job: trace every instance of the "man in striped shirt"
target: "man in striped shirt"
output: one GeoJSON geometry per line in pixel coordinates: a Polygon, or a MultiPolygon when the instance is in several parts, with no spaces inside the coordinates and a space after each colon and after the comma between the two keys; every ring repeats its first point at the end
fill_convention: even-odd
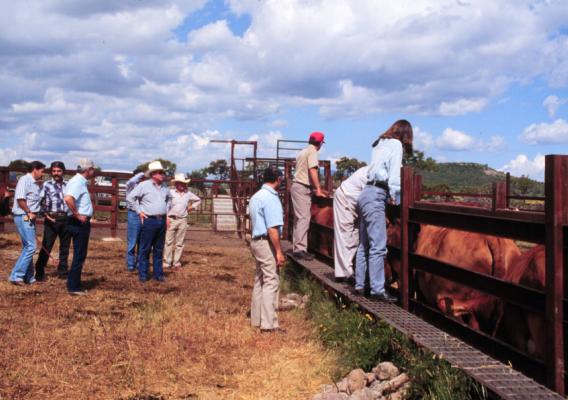
{"type": "Polygon", "coordinates": [[[45,268],[55,241],[59,237],[60,246],[59,249],[59,258],[57,270],[59,278],[66,278],[68,267],[68,259],[70,243],[70,236],[67,227],[67,218],[68,208],[64,200],[64,190],[67,184],[63,178],[65,171],[65,166],[63,162],[59,161],[54,161],[51,165],[51,173],[52,179],[44,183],[43,187],[40,193],[45,219],[44,222],[44,234],[40,253],[35,266],[36,271],[35,276],[36,280],[41,281],[45,280],[45,268]]]}
{"type": "Polygon", "coordinates": [[[20,286],[26,283],[31,284],[36,281],[33,275],[33,258],[36,248],[36,221],[37,215],[40,211],[40,185],[45,166],[41,161],[34,161],[30,163],[30,172],[19,179],[16,188],[12,213],[14,217],[14,222],[22,242],[22,252],[13,268],[9,278],[10,282],[16,285],[20,286]]]}

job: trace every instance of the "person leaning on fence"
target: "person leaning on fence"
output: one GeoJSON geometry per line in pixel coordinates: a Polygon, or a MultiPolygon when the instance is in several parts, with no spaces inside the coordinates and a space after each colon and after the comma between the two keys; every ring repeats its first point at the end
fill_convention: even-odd
{"type": "Polygon", "coordinates": [[[67,289],[70,294],[75,295],[84,295],[88,292],[82,288],[81,276],[84,263],[87,256],[91,227],[90,221],[93,215],[94,210],[88,189],[88,181],[95,175],[95,165],[93,161],[88,159],[81,159],[78,164],[77,169],[77,174],[69,180],[64,190],[64,199],[69,209],[67,223],[67,228],[73,243],[73,258],[71,266],[67,276],[67,289]]]}
{"type": "Polygon", "coordinates": [[[63,179],[65,171],[65,166],[63,162],[59,161],[53,161],[50,166],[52,179],[44,183],[40,195],[44,217],[44,230],[42,243],[40,251],[35,267],[35,276],[36,280],[41,281],[45,280],[45,269],[54,244],[57,238],[59,238],[59,257],[57,269],[57,273],[60,278],[64,278],[67,276],[69,251],[70,245],[70,236],[67,227],[67,218],[68,208],[64,200],[64,192],[67,182],[63,179]]]}
{"type": "Polygon", "coordinates": [[[311,217],[312,190],[315,197],[325,197],[326,195],[321,188],[319,180],[319,167],[318,152],[321,148],[324,142],[324,134],[320,132],[313,132],[309,137],[309,145],[298,154],[296,161],[295,172],[291,189],[291,197],[294,215],[293,242],[293,253],[296,258],[309,260],[313,259],[313,255],[307,252],[308,237],[308,233],[311,217]]]}
{"type": "Polygon", "coordinates": [[[358,209],[361,220],[360,231],[360,242],[356,257],[355,290],[358,294],[362,294],[364,289],[366,272],[369,271],[370,289],[371,297],[382,301],[393,302],[397,299],[388,294],[385,289],[384,259],[387,253],[387,237],[385,213],[387,202],[399,204],[400,200],[400,175],[403,157],[403,153],[412,154],[413,131],[410,123],[405,120],[400,120],[395,123],[373,143],[372,158],[367,176],[368,180],[366,185],[358,199],[358,209]]]}
{"type": "Polygon", "coordinates": [[[367,182],[368,167],[366,166],[355,171],[352,175],[342,182],[339,188],[335,191],[333,204],[334,226],[334,271],[336,280],[339,281],[349,278],[354,274],[353,267],[355,255],[359,244],[359,217],[357,209],[357,200],[365,187],[367,182]]]}
{"type": "Polygon", "coordinates": [[[45,166],[41,161],[34,161],[30,163],[30,172],[19,178],[15,192],[12,210],[15,225],[22,242],[22,251],[13,268],[9,278],[10,282],[15,285],[32,284],[36,282],[33,272],[33,258],[36,248],[36,223],[37,215],[41,210],[40,201],[41,181],[45,166]]]}
{"type": "Polygon", "coordinates": [[[133,204],[128,201],[128,196],[137,185],[144,179],[145,175],[143,171],[135,170],[132,178],[128,180],[125,186],[126,203],[127,213],[127,254],[126,256],[127,270],[131,272],[135,272],[137,268],[137,262],[141,224],[140,218],[137,213],[133,204]]]}
{"type": "Polygon", "coordinates": [[[156,281],[162,282],[165,280],[163,270],[163,253],[167,224],[168,224],[166,215],[171,201],[171,195],[166,184],[166,177],[163,166],[160,161],[154,161],[149,164],[146,174],[149,179],[139,184],[134,189],[126,198],[132,204],[140,219],[141,223],[141,228],[139,244],[138,265],[139,278],[141,282],[145,282],[149,279],[148,275],[149,269],[149,257],[151,251],[153,256],[153,274],[156,281]]]}
{"type": "Polygon", "coordinates": [[[175,267],[182,267],[181,258],[183,251],[187,227],[187,220],[188,212],[192,209],[197,209],[201,203],[201,199],[190,191],[188,189],[187,184],[191,181],[182,173],[177,173],[173,180],[174,188],[170,190],[171,199],[171,204],[167,214],[169,224],[167,229],[166,236],[164,254],[164,268],[175,267]]]}
{"type": "Polygon", "coordinates": [[[278,268],[283,266],[285,262],[285,257],[281,248],[280,241],[281,230],[283,225],[283,211],[277,190],[282,181],[282,174],[278,169],[268,168],[263,172],[263,180],[264,184],[260,190],[251,197],[249,208],[252,230],[251,251],[256,261],[256,269],[251,306],[251,326],[260,328],[262,332],[271,332],[279,329],[277,313],[279,294],[279,273],[278,268]]]}

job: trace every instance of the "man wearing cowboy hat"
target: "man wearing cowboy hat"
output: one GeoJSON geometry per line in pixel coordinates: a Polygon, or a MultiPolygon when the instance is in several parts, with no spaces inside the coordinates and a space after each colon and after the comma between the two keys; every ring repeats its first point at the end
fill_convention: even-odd
{"type": "Polygon", "coordinates": [[[181,267],[181,260],[187,228],[187,218],[188,212],[192,209],[198,209],[201,199],[188,190],[187,184],[191,181],[182,173],[177,173],[173,180],[174,188],[170,189],[170,194],[172,199],[170,207],[167,215],[169,222],[166,234],[166,240],[164,252],[164,268],[175,267],[181,267]]]}
{"type": "Polygon", "coordinates": [[[149,163],[146,175],[149,179],[139,184],[127,196],[127,201],[132,204],[135,211],[140,216],[141,226],[138,257],[138,264],[139,278],[142,283],[148,280],[150,250],[153,254],[153,274],[155,279],[160,282],[164,281],[162,261],[167,221],[166,215],[171,201],[171,196],[166,183],[166,177],[164,169],[160,161],[154,161],[149,163]]]}

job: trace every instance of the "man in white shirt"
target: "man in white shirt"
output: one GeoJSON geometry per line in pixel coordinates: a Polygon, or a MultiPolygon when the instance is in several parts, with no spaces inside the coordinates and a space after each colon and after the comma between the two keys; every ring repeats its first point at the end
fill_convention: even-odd
{"type": "Polygon", "coordinates": [[[170,189],[171,199],[171,204],[167,214],[169,220],[169,224],[167,229],[164,253],[164,268],[175,267],[182,267],[181,258],[183,251],[187,227],[187,220],[188,212],[192,209],[196,210],[201,203],[201,199],[190,191],[188,189],[187,185],[191,180],[186,178],[182,172],[181,174],[176,174],[173,181],[175,188],[170,189]]]}
{"type": "Polygon", "coordinates": [[[350,177],[343,181],[339,188],[335,191],[333,204],[334,220],[334,256],[335,276],[336,280],[342,280],[350,277],[354,274],[353,265],[354,258],[359,244],[359,225],[358,218],[357,201],[367,182],[368,167],[365,166],[354,172],[350,177]]]}

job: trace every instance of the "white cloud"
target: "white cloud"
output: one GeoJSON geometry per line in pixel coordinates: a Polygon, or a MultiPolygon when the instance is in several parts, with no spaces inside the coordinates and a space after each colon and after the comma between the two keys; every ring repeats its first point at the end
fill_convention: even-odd
{"type": "Polygon", "coordinates": [[[546,123],[532,124],[524,130],[520,137],[521,141],[531,144],[553,144],[568,143],[568,123],[563,119],[557,119],[551,123],[546,123]]]}
{"type": "Polygon", "coordinates": [[[527,176],[533,179],[544,180],[545,160],[544,155],[538,154],[531,160],[524,154],[519,154],[518,156],[500,169],[500,170],[506,172],[510,172],[514,176],[520,176],[522,175],[527,176]]]}
{"type": "Polygon", "coordinates": [[[481,98],[471,99],[467,99],[463,98],[452,102],[445,102],[445,101],[441,103],[438,110],[441,115],[446,116],[450,116],[463,115],[472,112],[479,112],[485,107],[487,103],[487,99],[481,98]]]}
{"type": "Polygon", "coordinates": [[[414,135],[413,142],[414,148],[421,150],[427,150],[431,148],[434,143],[433,136],[429,133],[421,129],[417,125],[413,129],[413,137],[414,135]]]}
{"type": "Polygon", "coordinates": [[[471,136],[463,132],[450,128],[446,128],[443,132],[441,136],[436,139],[436,146],[440,149],[445,150],[456,151],[460,151],[471,150],[475,147],[476,143],[475,139],[471,136]]]}
{"type": "Polygon", "coordinates": [[[568,101],[568,99],[561,99],[554,95],[549,95],[543,102],[543,106],[547,109],[548,115],[552,118],[554,118],[559,107],[564,104],[568,101]]]}

